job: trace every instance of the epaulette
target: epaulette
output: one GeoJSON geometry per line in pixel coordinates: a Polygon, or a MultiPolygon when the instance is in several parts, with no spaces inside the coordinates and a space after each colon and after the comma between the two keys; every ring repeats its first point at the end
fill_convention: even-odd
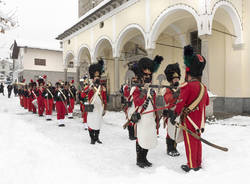
{"type": "Polygon", "coordinates": [[[187,86],[188,82],[186,82],[182,83],[179,87],[179,88],[183,88],[183,87],[187,86]]]}

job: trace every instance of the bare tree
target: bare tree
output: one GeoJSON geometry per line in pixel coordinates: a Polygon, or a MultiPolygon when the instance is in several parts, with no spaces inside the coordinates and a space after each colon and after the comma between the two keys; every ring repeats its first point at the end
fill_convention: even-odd
{"type": "Polygon", "coordinates": [[[4,35],[5,32],[18,26],[18,23],[16,15],[16,9],[11,10],[6,12],[7,11],[3,11],[6,9],[6,3],[2,0],[0,0],[0,33],[3,33],[4,35]]]}

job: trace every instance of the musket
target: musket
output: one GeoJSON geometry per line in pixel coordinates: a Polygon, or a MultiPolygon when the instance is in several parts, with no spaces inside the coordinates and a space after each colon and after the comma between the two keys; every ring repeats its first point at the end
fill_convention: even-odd
{"type": "MultiPolygon", "coordinates": [[[[151,84],[150,86],[149,84],[149,88],[171,88],[171,86],[165,85],[155,85],[151,84]]],[[[144,87],[144,84],[132,84],[132,86],[143,87],[144,87]]]]}
{"type": "MultiPolygon", "coordinates": [[[[131,118],[127,120],[127,121],[123,126],[123,127],[125,130],[131,121],[131,118]]],[[[139,105],[135,110],[134,113],[139,109],[139,105]]]]}

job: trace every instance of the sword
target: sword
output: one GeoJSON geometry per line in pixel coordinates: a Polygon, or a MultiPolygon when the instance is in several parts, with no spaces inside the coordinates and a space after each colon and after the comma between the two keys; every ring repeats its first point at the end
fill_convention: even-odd
{"type": "Polygon", "coordinates": [[[186,127],[177,122],[176,122],[175,126],[180,128],[182,129],[189,134],[195,138],[208,145],[215,148],[220,150],[223,151],[227,152],[228,150],[228,148],[219,146],[220,145],[217,145],[206,140],[202,138],[198,135],[190,130],[186,127]]]}

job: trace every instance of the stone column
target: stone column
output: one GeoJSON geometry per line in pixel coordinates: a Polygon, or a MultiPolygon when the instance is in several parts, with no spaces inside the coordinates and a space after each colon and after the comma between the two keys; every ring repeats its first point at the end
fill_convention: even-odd
{"type": "MultiPolygon", "coordinates": [[[[204,71],[203,69],[203,74],[202,79],[203,85],[204,83],[209,91],[209,88],[209,57],[209,36],[207,35],[202,35],[204,36],[200,36],[200,38],[202,41],[202,48],[201,53],[204,58],[205,56],[206,61],[206,65],[204,71]]],[[[210,98],[210,102],[208,107],[206,109],[206,115],[207,117],[211,117],[213,114],[213,102],[215,98],[213,97],[214,98],[210,98]]]]}
{"type": "Polygon", "coordinates": [[[205,56],[206,61],[206,65],[204,70],[203,72],[202,81],[207,87],[208,90],[209,88],[209,36],[207,35],[203,35],[205,36],[200,36],[201,41],[202,40],[201,53],[204,58],[205,56]]]}
{"type": "Polygon", "coordinates": [[[120,110],[121,105],[121,101],[119,89],[120,89],[120,64],[119,57],[115,57],[114,59],[115,65],[115,72],[114,70],[115,78],[115,88],[114,92],[115,92],[114,98],[114,102],[113,104],[114,108],[118,110],[119,108],[120,110]]]}
{"type": "Polygon", "coordinates": [[[153,55],[154,49],[146,49],[147,53],[149,58],[153,59],[155,57],[153,55]]]}
{"type": "Polygon", "coordinates": [[[77,65],[76,68],[76,88],[79,89],[80,75],[80,66],[77,65]]]}
{"type": "MultiPolygon", "coordinates": [[[[75,86],[77,90],[81,90],[80,87],[80,66],[78,63],[76,66],[76,79],[75,86]]],[[[79,104],[79,99],[77,94],[76,97],[76,103],[79,104]]]]}
{"type": "Polygon", "coordinates": [[[119,58],[117,57],[114,58],[115,66],[115,72],[114,70],[115,78],[115,90],[114,90],[116,94],[119,93],[120,78],[119,73],[120,75],[120,67],[119,58]]]}
{"type": "Polygon", "coordinates": [[[68,70],[66,66],[64,69],[64,81],[67,81],[67,70],[68,70]]]}

